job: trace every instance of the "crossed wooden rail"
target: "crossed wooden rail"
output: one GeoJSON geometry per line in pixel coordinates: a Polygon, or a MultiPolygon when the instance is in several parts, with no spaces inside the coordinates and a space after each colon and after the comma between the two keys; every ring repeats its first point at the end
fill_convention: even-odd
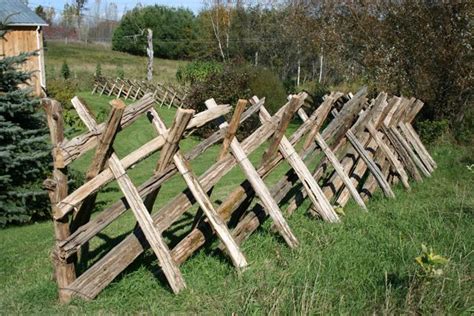
{"type": "MultiPolygon", "coordinates": [[[[382,93],[369,102],[365,87],[353,95],[334,92],[326,96],[322,104],[309,116],[301,107],[308,96],[304,93],[290,96],[288,102],[272,116],[265,108],[265,99],[251,98],[248,109],[246,100],[239,100],[229,123],[223,117],[232,109],[227,105],[219,105],[212,99],[206,101],[207,110],[200,113],[179,108],[169,129],[153,106],[156,102],[153,94],[144,94],[141,99],[128,106],[118,99],[112,101],[110,113],[106,123],[98,124],[84,102],[76,97],[71,102],[88,131],[70,140],[65,139],[61,105],[50,99],[43,99],[52,139],[54,167],[52,177],[44,181],[51,200],[56,243],[53,258],[60,300],[65,303],[74,296],[92,300],[148,247],[153,250],[172,290],[177,293],[187,286],[178,266],[217,235],[221,243],[219,247],[226,252],[237,269],[244,270],[248,263],[239,245],[268,218],[272,219],[273,226],[291,248],[297,248],[300,242],[284,216],[295,211],[307,196],[311,202],[310,212],[326,221],[335,223],[341,220],[333,205],[345,205],[352,196],[363,211],[367,211],[366,201],[379,186],[387,199],[396,197],[391,186],[399,181],[409,190],[409,177],[422,182],[422,176],[429,177],[436,167],[436,163],[423,145],[411,123],[424,104],[420,100],[393,96],[382,93]],[[89,241],[125,213],[129,208],[138,223],[130,234],[81,274],[76,274],[76,265],[81,260],[87,263],[87,249],[89,241]],[[144,115],[147,116],[156,134],[154,138],[121,159],[116,154],[113,148],[116,134],[144,115]],[[86,173],[86,182],[68,195],[67,166],[86,152],[95,148],[95,154],[86,173]],[[213,187],[238,164],[246,179],[236,187],[218,207],[214,206],[211,197],[213,187]],[[220,129],[184,155],[179,148],[179,143],[186,130],[197,128],[213,120],[218,120],[220,129]],[[190,230],[171,250],[162,235],[195,204],[200,206],[190,230]],[[160,150],[160,157],[151,177],[139,186],[135,186],[128,175],[127,169],[160,150]],[[162,184],[177,174],[185,180],[186,188],[158,210],[152,212],[162,184]],[[93,217],[98,191],[112,181],[116,181],[123,197],[93,217]],[[200,176],[195,174],[189,163],[209,148],[222,140],[222,147],[215,163],[200,176]],[[235,137],[239,124],[258,112],[261,125],[241,142],[235,137]],[[267,187],[263,180],[285,160],[291,168],[272,188],[267,187]],[[269,143],[259,167],[255,167],[247,157],[264,143],[269,143]],[[294,115],[300,116],[302,123],[290,137],[285,134],[294,115]],[[320,159],[313,171],[307,167],[314,159],[320,159]],[[238,222],[229,227],[230,218],[239,218],[238,222]],[[286,202],[288,206],[285,214],[279,207],[286,202]],[[297,151],[294,146],[301,142],[301,150],[297,151]],[[260,202],[251,204],[256,196],[260,202]]],[[[119,92],[129,91],[120,86],[119,92]]]]}
{"type": "Polygon", "coordinates": [[[97,93],[100,95],[114,96],[117,98],[129,99],[135,101],[149,92],[154,99],[156,104],[160,106],[160,107],[165,106],[169,108],[172,106],[178,108],[182,107],[182,106],[187,94],[182,88],[172,86],[159,83],[153,83],[144,81],[134,80],[123,78],[118,78],[114,79],[106,77],[95,77],[93,87],[91,94],[97,93]]]}

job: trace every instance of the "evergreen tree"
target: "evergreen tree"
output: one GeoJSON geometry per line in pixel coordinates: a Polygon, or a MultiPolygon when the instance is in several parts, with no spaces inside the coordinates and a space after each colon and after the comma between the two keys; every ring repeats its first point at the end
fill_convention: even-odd
{"type": "Polygon", "coordinates": [[[45,217],[49,214],[47,195],[42,189],[41,184],[44,179],[49,168],[50,156],[48,141],[48,132],[43,115],[39,108],[39,100],[31,96],[31,89],[23,86],[32,74],[18,69],[33,53],[23,53],[17,56],[0,58],[0,193],[0,227],[10,224],[24,223],[45,217]]]}
{"type": "Polygon", "coordinates": [[[64,61],[61,68],[61,74],[63,78],[64,79],[66,80],[70,78],[71,74],[70,69],[66,61],[64,61]]]}

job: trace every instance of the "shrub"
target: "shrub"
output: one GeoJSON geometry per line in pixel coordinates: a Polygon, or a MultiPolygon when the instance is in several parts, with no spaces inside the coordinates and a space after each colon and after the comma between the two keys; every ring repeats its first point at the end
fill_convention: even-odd
{"type": "Polygon", "coordinates": [[[60,73],[61,73],[62,78],[66,80],[70,78],[71,76],[71,72],[69,67],[66,61],[64,61],[61,67],[60,73]]]}
{"type": "Polygon", "coordinates": [[[447,120],[433,121],[425,120],[427,121],[421,121],[416,123],[417,128],[421,138],[424,142],[428,143],[432,143],[436,142],[439,138],[447,133],[449,129],[449,124],[447,120]]]}
{"type": "Polygon", "coordinates": [[[196,40],[196,23],[194,15],[190,10],[182,8],[173,8],[164,6],[154,5],[155,6],[136,7],[132,10],[128,11],[122,18],[118,27],[115,29],[112,40],[112,49],[138,55],[146,55],[146,35],[142,31],[148,28],[152,29],[153,33],[153,46],[155,56],[164,58],[175,59],[190,57],[196,49],[197,45],[191,41],[196,40]]]}
{"type": "Polygon", "coordinates": [[[116,76],[121,79],[123,79],[125,77],[125,73],[122,65],[118,65],[116,68],[116,76]]]}
{"type": "Polygon", "coordinates": [[[273,114],[276,113],[279,108],[284,105],[287,97],[286,91],[282,81],[278,77],[275,73],[268,69],[262,68],[254,68],[251,73],[250,77],[249,86],[250,93],[257,96],[261,98],[264,97],[266,98],[265,102],[265,106],[268,111],[273,114]]]}
{"type": "Polygon", "coordinates": [[[58,79],[60,80],[52,80],[48,81],[48,87],[47,92],[48,96],[60,102],[61,104],[66,110],[71,109],[72,105],[71,104],[71,99],[75,96],[77,89],[77,82],[72,80],[64,80],[58,79]]]}
{"type": "Polygon", "coordinates": [[[198,82],[203,82],[211,76],[220,73],[223,69],[222,64],[217,62],[211,61],[194,61],[178,68],[176,75],[177,80],[182,84],[194,84],[198,82]]]}
{"type": "Polygon", "coordinates": [[[99,63],[97,63],[95,72],[94,76],[97,77],[102,77],[102,71],[101,64],[99,63]]]}
{"type": "MultiPolygon", "coordinates": [[[[270,112],[274,112],[286,102],[286,94],[281,83],[275,75],[270,72],[260,68],[251,67],[246,65],[232,65],[228,64],[223,67],[222,71],[210,75],[206,80],[194,84],[186,99],[185,103],[187,107],[192,108],[198,111],[202,111],[206,109],[204,101],[210,98],[214,98],[218,104],[230,104],[234,106],[239,98],[244,99],[248,99],[256,94],[259,98],[266,97],[266,105],[270,112]]],[[[238,134],[239,137],[244,137],[252,132],[260,123],[258,117],[255,115],[241,125],[238,134]]],[[[206,137],[218,127],[211,123],[200,129],[196,134],[200,136],[206,137]]],[[[232,113],[228,114],[229,118],[232,113]]]]}

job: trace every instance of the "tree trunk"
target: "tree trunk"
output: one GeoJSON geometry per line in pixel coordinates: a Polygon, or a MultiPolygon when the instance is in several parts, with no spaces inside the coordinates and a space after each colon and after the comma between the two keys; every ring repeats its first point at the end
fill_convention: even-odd
{"type": "Polygon", "coordinates": [[[319,78],[318,83],[321,83],[322,82],[323,66],[323,48],[321,48],[320,63],[320,67],[319,78]]]}
{"type": "Polygon", "coordinates": [[[301,63],[299,58],[298,60],[297,75],[297,86],[300,86],[300,82],[301,68],[301,63]]]}
{"type": "Polygon", "coordinates": [[[152,31],[149,27],[147,30],[147,43],[148,41],[147,50],[148,59],[147,70],[147,81],[151,81],[153,76],[153,58],[154,54],[153,47],[153,33],[152,31]]]}

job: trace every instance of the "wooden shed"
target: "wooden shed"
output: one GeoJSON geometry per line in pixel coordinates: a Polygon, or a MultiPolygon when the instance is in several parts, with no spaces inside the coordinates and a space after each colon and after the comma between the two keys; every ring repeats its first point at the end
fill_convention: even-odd
{"type": "Polygon", "coordinates": [[[30,84],[33,89],[35,94],[39,96],[43,94],[43,90],[46,86],[44,60],[43,39],[42,28],[48,24],[29,8],[19,0],[0,0],[0,22],[7,26],[8,31],[4,38],[0,40],[0,58],[7,56],[14,56],[24,52],[38,51],[38,55],[30,57],[23,67],[24,70],[32,71],[33,73],[30,84]]]}

